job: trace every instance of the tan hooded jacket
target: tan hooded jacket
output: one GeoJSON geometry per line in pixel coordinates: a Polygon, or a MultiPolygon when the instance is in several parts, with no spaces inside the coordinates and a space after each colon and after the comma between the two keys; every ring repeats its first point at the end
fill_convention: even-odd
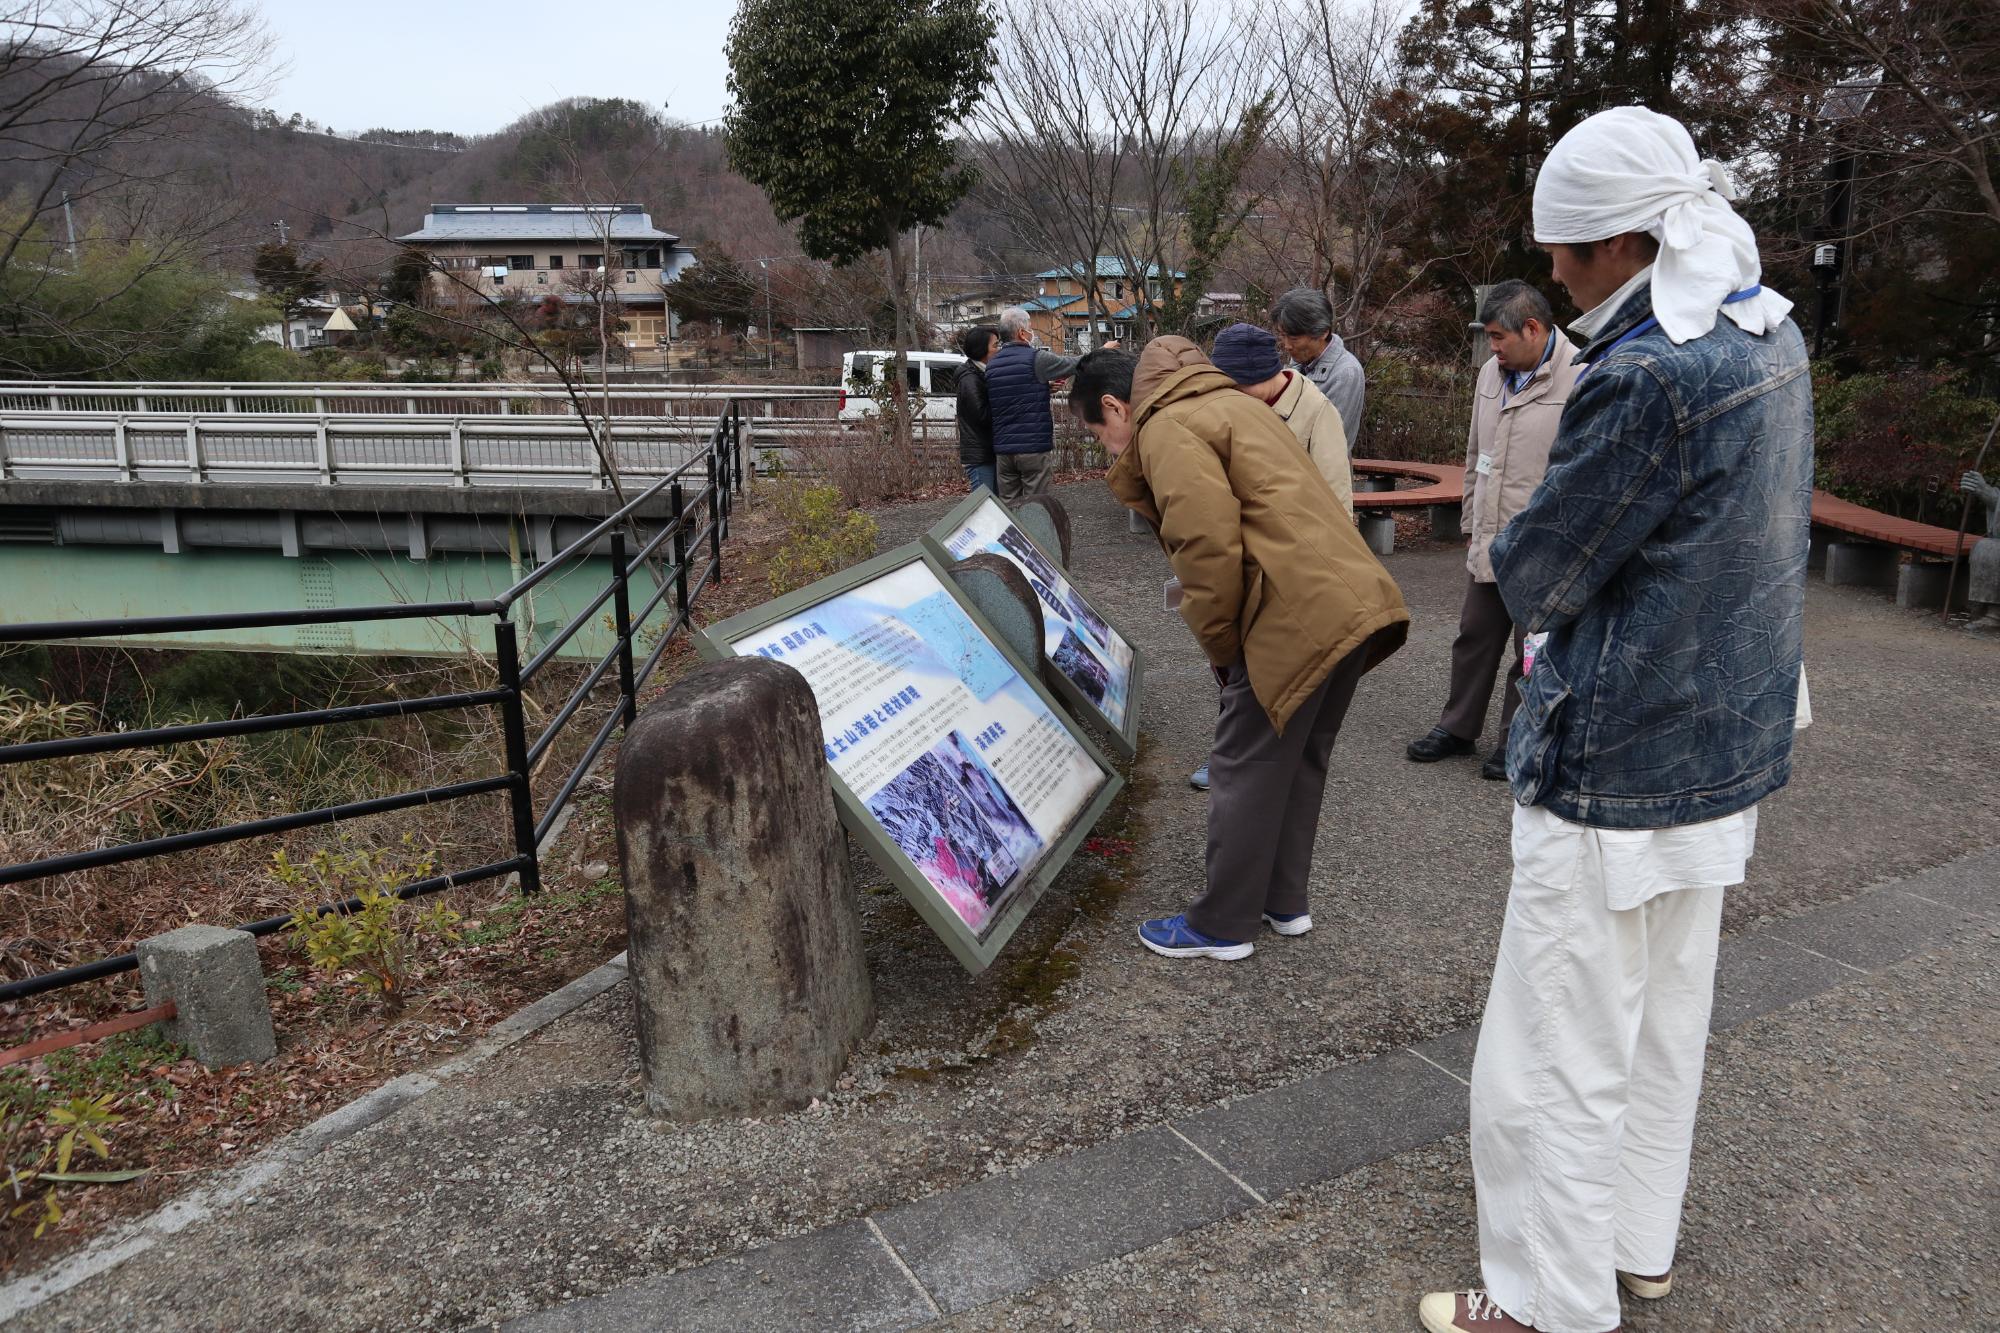
{"type": "Polygon", "coordinates": [[[1287,371],[1288,383],[1271,406],[1288,425],[1336,496],[1348,518],[1353,521],[1355,515],[1352,494],[1352,469],[1347,438],[1340,413],[1303,371],[1287,371]]]}
{"type": "Polygon", "coordinates": [[[1113,495],[1153,524],[1183,589],[1181,612],[1212,664],[1222,668],[1242,659],[1254,693],[1280,734],[1298,707],[1348,654],[1368,643],[1371,668],[1403,644],[1409,617],[1397,587],[1340,509],[1327,483],[1282,421],[1265,405],[1243,393],[1186,338],[1156,338],[1141,355],[1133,387],[1135,436],[1106,476],[1113,495]]]}

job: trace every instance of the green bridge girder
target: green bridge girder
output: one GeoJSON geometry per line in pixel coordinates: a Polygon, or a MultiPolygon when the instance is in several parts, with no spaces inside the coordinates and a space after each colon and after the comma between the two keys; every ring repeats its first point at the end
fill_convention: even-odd
{"type": "MultiPolygon", "coordinates": [[[[270,550],[195,549],[173,554],[142,546],[67,546],[0,542],[0,623],[66,622],[137,617],[353,607],[485,599],[500,594],[533,568],[502,555],[437,552],[423,561],[377,552],[319,552],[295,558],[270,550]]],[[[490,617],[411,619],[109,638],[47,640],[113,646],[401,656],[456,656],[493,651],[490,617]]],[[[612,578],[609,558],[582,558],[539,585],[513,608],[512,620],[521,628],[523,656],[530,656],[562,630],[612,578]]],[[[598,661],[615,643],[610,601],[558,653],[560,659],[598,661]]],[[[634,575],[630,600],[636,612],[657,586],[647,574],[634,575]]],[[[658,624],[667,610],[665,602],[650,618],[658,624]]]]}

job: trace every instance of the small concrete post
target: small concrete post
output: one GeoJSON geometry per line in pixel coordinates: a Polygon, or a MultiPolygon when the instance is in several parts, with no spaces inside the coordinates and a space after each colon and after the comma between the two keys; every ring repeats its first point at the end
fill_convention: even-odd
{"type": "MultiPolygon", "coordinates": [[[[1937,609],[1943,604],[1952,568],[1950,561],[1919,561],[1902,565],[1898,573],[1896,604],[1902,607],[1916,609],[1937,609]]],[[[1952,611],[1963,610],[1965,606],[1965,578],[1958,578],[1952,611]]]]}
{"type": "Polygon", "coordinates": [[[1431,505],[1430,512],[1433,539],[1453,542],[1463,540],[1466,535],[1463,529],[1463,506],[1461,502],[1447,502],[1431,505]]]}
{"type": "Polygon", "coordinates": [[[190,1049],[205,1067],[213,1069],[241,1063],[267,1061],[276,1054],[275,1038],[255,938],[246,932],[207,925],[191,925],[138,942],[136,952],[148,1007],[172,1001],[178,1013],[165,1026],[170,1038],[190,1049]]]}
{"type": "Polygon", "coordinates": [[[833,806],[815,697],[802,674],[783,664],[754,656],[705,665],[677,684],[642,714],[625,739],[617,763],[614,807],[627,904],[629,963],[646,1100],[653,1112],[685,1120],[798,1108],[829,1089],[875,1019],[856,907],[847,885],[847,855],[833,806]]]}
{"type": "Polygon", "coordinates": [[[1358,517],[1360,530],[1371,551],[1380,556],[1388,556],[1394,552],[1395,524],[1393,515],[1386,513],[1363,513],[1358,517]]]}
{"type": "Polygon", "coordinates": [[[1888,588],[1897,584],[1899,553],[1892,547],[1863,542],[1831,542],[1827,547],[1824,578],[1829,585],[1864,586],[1888,588]]]}
{"type": "Polygon", "coordinates": [[[1059,501],[1049,495],[1027,497],[1014,508],[1014,519],[1044,550],[1055,554],[1061,567],[1068,570],[1072,551],[1071,526],[1066,510],[1059,501]]]}
{"type": "Polygon", "coordinates": [[[1127,514],[1129,532],[1136,535],[1153,535],[1152,530],[1148,524],[1137,511],[1128,509],[1127,514]]]}
{"type": "Polygon", "coordinates": [[[1045,641],[1045,628],[1040,601],[1026,577],[1012,561],[996,554],[979,553],[960,561],[951,568],[951,576],[975,607],[991,622],[1021,661],[1035,668],[1040,661],[1045,641]]]}

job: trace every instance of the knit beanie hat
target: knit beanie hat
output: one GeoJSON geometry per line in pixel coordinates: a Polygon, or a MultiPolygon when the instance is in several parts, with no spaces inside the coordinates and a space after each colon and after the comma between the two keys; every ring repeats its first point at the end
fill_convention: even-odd
{"type": "Polygon", "coordinates": [[[1282,359],[1274,336],[1268,330],[1252,324],[1239,322],[1231,325],[1218,334],[1210,353],[1211,362],[1240,385],[1260,383],[1277,375],[1282,370],[1282,359]]]}

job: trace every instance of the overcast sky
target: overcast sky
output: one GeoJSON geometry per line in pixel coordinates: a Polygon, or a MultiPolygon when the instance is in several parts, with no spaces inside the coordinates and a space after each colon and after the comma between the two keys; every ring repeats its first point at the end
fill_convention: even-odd
{"type": "Polygon", "coordinates": [[[264,13],[285,66],[265,104],[284,117],[295,112],[345,133],[373,127],[445,130],[468,134],[491,133],[536,107],[568,96],[628,97],[685,122],[707,122],[723,114],[724,44],[733,0],[681,0],[677,3],[614,7],[484,0],[263,0],[264,13]]]}

